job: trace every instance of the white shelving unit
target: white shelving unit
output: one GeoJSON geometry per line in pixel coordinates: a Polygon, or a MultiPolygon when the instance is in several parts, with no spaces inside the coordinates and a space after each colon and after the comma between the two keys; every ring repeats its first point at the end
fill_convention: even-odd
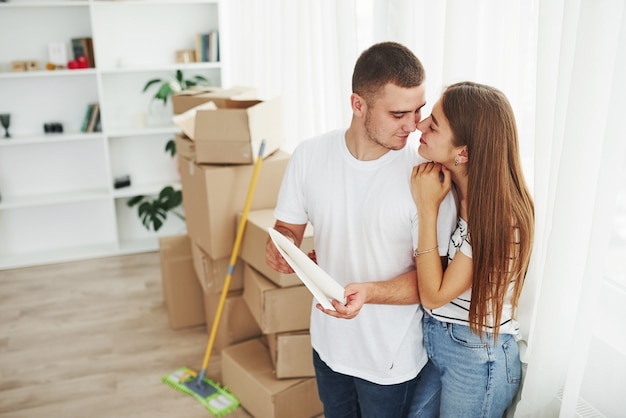
{"type": "Polygon", "coordinates": [[[167,222],[157,233],[147,230],[141,223],[134,208],[127,208],[128,199],[137,195],[156,195],[166,185],[180,186],[177,161],[164,151],[165,145],[179,129],[171,123],[171,102],[167,106],[151,100],[154,91],[142,93],[143,86],[149,79],[173,77],[178,68],[187,76],[202,75],[210,80],[213,86],[222,86],[222,62],[211,62],[178,64],[175,59],[175,50],[195,48],[195,35],[219,28],[219,0],[78,0],[56,1],[11,0],[0,3],[0,38],[10,40],[0,45],[0,113],[11,113],[10,138],[3,138],[4,130],[0,129],[0,270],[51,263],[156,250],[159,236],[184,233],[186,224],[175,216],[168,216],[167,222]],[[96,68],[46,71],[49,42],[65,42],[68,60],[73,58],[71,38],[93,37],[96,68]],[[80,129],[88,104],[100,103],[102,132],[82,133],[80,129]],[[10,72],[13,60],[36,60],[40,71],[10,72]],[[45,122],[61,122],[64,128],[63,134],[45,134],[42,129],[45,122]],[[130,174],[132,186],[119,189],[113,188],[114,178],[130,174]]]}

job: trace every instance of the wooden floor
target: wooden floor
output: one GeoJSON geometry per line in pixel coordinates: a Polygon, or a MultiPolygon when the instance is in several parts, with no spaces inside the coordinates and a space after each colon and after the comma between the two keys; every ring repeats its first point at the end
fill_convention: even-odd
{"type": "MultiPolygon", "coordinates": [[[[158,252],[12,270],[0,271],[0,417],[7,417],[212,417],[210,413],[193,397],[180,393],[161,382],[163,376],[182,366],[201,368],[208,337],[204,326],[186,330],[171,330],[163,303],[158,252]]],[[[207,375],[219,383],[219,355],[213,354],[207,375]]],[[[227,417],[240,418],[251,416],[240,408],[227,417]]]]}

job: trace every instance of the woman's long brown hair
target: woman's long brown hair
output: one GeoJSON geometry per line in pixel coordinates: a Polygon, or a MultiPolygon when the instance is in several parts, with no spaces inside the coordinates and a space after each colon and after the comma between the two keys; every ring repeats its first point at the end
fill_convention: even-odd
{"type": "Polygon", "coordinates": [[[468,179],[468,229],[473,255],[473,270],[472,293],[469,316],[470,328],[479,335],[488,328],[487,318],[493,314],[494,339],[498,338],[504,299],[510,286],[513,281],[512,312],[514,318],[530,259],[534,230],[534,205],[522,173],[516,123],[513,111],[505,95],[493,87],[471,82],[462,82],[447,87],[442,98],[443,109],[453,132],[453,143],[458,146],[466,145],[468,157],[466,172],[468,179]]]}

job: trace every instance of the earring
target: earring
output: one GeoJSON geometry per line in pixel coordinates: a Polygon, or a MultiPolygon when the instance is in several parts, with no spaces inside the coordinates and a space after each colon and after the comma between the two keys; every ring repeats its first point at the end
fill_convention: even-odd
{"type": "Polygon", "coordinates": [[[455,158],[454,162],[456,167],[457,166],[459,165],[459,161],[458,156],[457,158],[455,158]]]}

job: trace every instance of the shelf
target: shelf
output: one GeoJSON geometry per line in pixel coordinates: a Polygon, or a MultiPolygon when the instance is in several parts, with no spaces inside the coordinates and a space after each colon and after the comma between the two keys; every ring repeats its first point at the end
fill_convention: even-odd
{"type": "Polygon", "coordinates": [[[74,141],[84,141],[102,139],[104,135],[100,132],[95,133],[77,133],[38,135],[17,136],[9,138],[0,138],[0,147],[6,147],[48,143],[56,143],[74,141]]]}
{"type": "Polygon", "coordinates": [[[89,1],[82,0],[60,1],[24,1],[15,0],[4,3],[0,3],[0,9],[7,8],[29,8],[72,7],[86,7],[89,5],[89,1]]]}
{"type": "Polygon", "coordinates": [[[172,182],[168,183],[159,183],[131,186],[119,189],[114,190],[113,194],[115,199],[122,198],[128,198],[140,195],[147,196],[153,195],[157,195],[164,187],[168,186],[172,186],[176,190],[180,190],[181,186],[180,182],[172,182]]]}
{"type": "Polygon", "coordinates": [[[129,66],[125,67],[123,66],[119,67],[103,68],[99,70],[103,75],[110,74],[136,73],[143,72],[154,72],[184,70],[217,69],[221,67],[221,62],[194,62],[192,63],[176,63],[147,66],[129,66]]]}
{"type": "Polygon", "coordinates": [[[5,0],[0,0],[0,37],[11,40],[0,45],[0,112],[12,114],[8,132],[13,136],[4,140],[4,128],[0,130],[0,270],[158,250],[159,237],[187,232],[184,218],[169,215],[159,232],[145,228],[138,216],[137,207],[129,208],[126,201],[135,196],[157,196],[166,185],[181,190],[178,160],[166,152],[166,145],[181,129],[173,123],[171,102],[165,103],[152,101],[155,91],[143,92],[146,81],[156,78],[174,78],[177,69],[183,71],[185,78],[200,75],[207,78],[211,86],[222,86],[223,62],[175,63],[178,50],[195,50],[197,35],[220,29],[220,0],[5,0]],[[50,48],[59,53],[65,45],[65,54],[59,61],[72,60],[74,56],[73,39],[92,37],[97,68],[46,70],[46,64],[50,59],[50,48]],[[101,110],[101,132],[81,133],[87,106],[97,102],[101,110]],[[37,71],[12,72],[13,60],[37,62],[37,71]],[[44,134],[44,125],[53,122],[61,123],[65,133],[44,134]],[[113,187],[114,179],[129,175],[132,186],[119,189],[113,187]],[[28,36],[15,36],[28,27],[28,36]]]}
{"type": "Polygon", "coordinates": [[[27,71],[13,72],[0,72],[0,80],[5,79],[24,79],[33,78],[56,77],[69,77],[92,76],[96,75],[96,68],[86,68],[84,69],[80,69],[70,70],[66,69],[50,70],[27,71]]]}
{"type": "Polygon", "coordinates": [[[123,130],[118,130],[107,132],[107,136],[110,138],[135,137],[166,134],[174,134],[180,132],[180,128],[175,125],[167,125],[169,126],[156,127],[138,128],[134,128],[123,130]]]}
{"type": "Polygon", "coordinates": [[[147,6],[163,4],[167,5],[172,4],[180,5],[183,4],[217,4],[220,0],[94,0],[93,3],[95,5],[114,5],[123,7],[125,5],[147,5],[147,6]]]}
{"type": "Polygon", "coordinates": [[[0,210],[14,209],[21,208],[60,204],[77,202],[93,200],[106,199],[110,197],[109,191],[105,189],[96,189],[94,190],[51,194],[32,196],[2,196],[0,202],[0,210]]]}

